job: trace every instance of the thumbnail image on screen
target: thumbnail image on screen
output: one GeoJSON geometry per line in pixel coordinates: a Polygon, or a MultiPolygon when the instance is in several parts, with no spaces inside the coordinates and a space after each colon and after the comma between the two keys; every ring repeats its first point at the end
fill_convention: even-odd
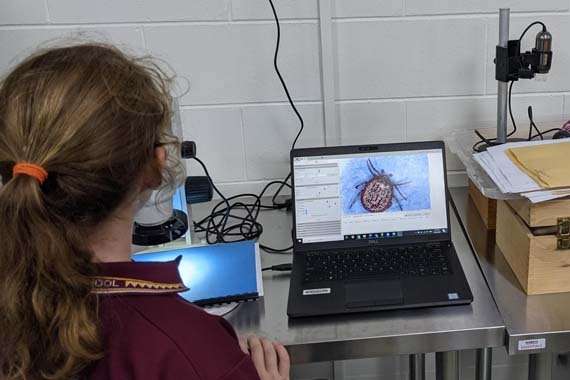
{"type": "Polygon", "coordinates": [[[429,169],[428,157],[426,153],[412,154],[386,155],[350,159],[342,163],[340,192],[343,214],[387,213],[392,212],[426,210],[431,208],[430,194],[429,169]]]}

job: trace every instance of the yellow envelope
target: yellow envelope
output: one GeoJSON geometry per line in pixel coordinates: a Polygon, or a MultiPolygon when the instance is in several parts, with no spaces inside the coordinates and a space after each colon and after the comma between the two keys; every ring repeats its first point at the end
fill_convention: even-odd
{"type": "Polygon", "coordinates": [[[559,143],[529,146],[508,149],[506,153],[513,163],[534,180],[543,188],[570,187],[570,142],[566,143],[559,143]]]}

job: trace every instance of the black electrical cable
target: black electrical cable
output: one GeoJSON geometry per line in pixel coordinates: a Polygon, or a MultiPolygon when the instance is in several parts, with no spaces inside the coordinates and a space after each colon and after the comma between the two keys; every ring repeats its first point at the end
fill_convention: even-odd
{"type": "Polygon", "coordinates": [[[513,115],[511,102],[512,94],[512,89],[515,82],[516,81],[512,81],[509,87],[508,94],[508,109],[511,120],[513,126],[513,130],[508,134],[507,133],[507,137],[509,137],[515,134],[517,130],[517,126],[513,115]]]}
{"type": "Polygon", "coordinates": [[[280,22],[274,5],[272,0],[268,0],[271,7],[276,25],[277,33],[276,43],[275,47],[274,56],[274,68],[277,75],[280,81],[288,100],[291,107],[295,113],[298,119],[300,124],[300,128],[293,142],[291,149],[294,149],[298,140],[302,133],[304,128],[304,121],[300,113],[294,103],[291,96],[285,81],[284,80],[278,66],[278,57],[280,46],[280,41],[281,33],[280,22]]]}
{"type": "MultiPolygon", "coordinates": [[[[300,127],[291,147],[291,151],[294,149],[304,129],[304,121],[302,116],[298,110],[291,96],[288,88],[278,66],[278,58],[280,47],[281,31],[280,22],[274,4],[272,0],[268,0],[271,7],[276,25],[277,34],[275,47],[273,65],[274,63],[274,69],[279,79],[290,105],[298,119],[300,127]]],[[[282,191],[285,185],[282,184],[273,195],[272,200],[273,205],[281,207],[289,207],[291,202],[278,203],[276,199],[282,191]]],[[[287,183],[291,177],[291,173],[290,171],[286,178],[282,183],[287,183]]]]}
{"type": "MultiPolygon", "coordinates": [[[[280,210],[285,207],[262,204],[262,198],[271,187],[278,184],[282,185],[283,181],[272,181],[267,184],[259,194],[244,193],[230,197],[226,197],[218,188],[215,184],[204,162],[195,156],[193,159],[201,166],[205,174],[212,185],[215,192],[219,195],[222,200],[215,205],[209,215],[198,221],[194,222],[194,227],[196,232],[205,232],[207,244],[224,243],[251,240],[260,238],[263,232],[263,225],[258,221],[259,215],[262,210],[280,210]]],[[[270,253],[285,253],[293,247],[288,247],[283,249],[275,248],[260,244],[260,247],[270,253]]],[[[287,184],[283,186],[291,186],[287,184]]]]}
{"type": "Polygon", "coordinates": [[[291,177],[291,172],[289,172],[289,173],[285,179],[284,179],[282,184],[273,195],[272,198],[272,204],[277,207],[288,208],[286,209],[290,208],[291,202],[290,200],[282,203],[277,202],[277,198],[281,192],[285,185],[287,185],[290,189],[291,187],[288,183],[288,182],[291,177]]]}
{"type": "Polygon", "coordinates": [[[549,129],[545,131],[541,131],[535,123],[534,121],[533,114],[532,106],[529,106],[527,112],[528,110],[528,115],[530,123],[529,130],[528,141],[530,141],[536,138],[536,137],[540,137],[541,140],[544,140],[544,135],[548,134],[548,133],[560,131],[563,129],[559,128],[555,128],[549,129]],[[537,133],[538,134],[532,135],[532,132],[533,128],[537,133]]]}
{"type": "Polygon", "coordinates": [[[266,246],[261,244],[260,247],[261,248],[268,253],[281,254],[287,254],[292,252],[293,247],[292,245],[286,248],[278,249],[266,246]]]}
{"type": "Polygon", "coordinates": [[[474,132],[480,139],[478,142],[473,145],[472,150],[478,152],[479,150],[479,146],[483,144],[486,144],[487,146],[491,146],[495,145],[495,138],[489,139],[485,138],[478,130],[475,130],[474,132]]]}
{"type": "Polygon", "coordinates": [[[531,140],[536,138],[537,137],[541,137],[542,141],[544,139],[543,137],[544,135],[552,132],[556,132],[562,130],[559,128],[554,128],[544,131],[540,131],[538,134],[531,136],[531,140]]]}
{"type": "Polygon", "coordinates": [[[219,316],[224,317],[235,311],[237,309],[242,305],[242,302],[237,302],[231,309],[219,316]]]}
{"type": "MultiPolygon", "coordinates": [[[[280,203],[276,199],[285,187],[291,188],[289,181],[291,177],[291,172],[282,180],[271,181],[264,187],[260,194],[239,194],[227,199],[215,185],[204,163],[199,158],[193,157],[200,164],[213,187],[222,200],[214,206],[210,214],[201,220],[194,223],[195,231],[206,233],[206,241],[210,244],[259,239],[263,232],[263,226],[258,220],[260,210],[275,210],[290,209],[291,201],[280,203]],[[262,204],[262,198],[273,185],[280,185],[272,196],[270,205],[262,204]]],[[[291,96],[288,88],[279,68],[278,64],[281,36],[281,29],[279,19],[273,1],[268,0],[272,10],[276,25],[277,34],[273,62],[274,68],[290,105],[299,121],[300,127],[290,149],[294,149],[304,129],[304,121],[291,96]]],[[[290,253],[293,247],[292,245],[285,248],[275,248],[260,244],[260,248],[269,253],[290,253]]]]}
{"type": "Polygon", "coordinates": [[[543,29],[543,31],[545,31],[547,30],[545,24],[539,21],[535,21],[528,25],[522,33],[520,37],[519,38],[519,42],[520,42],[530,28],[535,25],[541,25],[543,29]]]}
{"type": "Polygon", "coordinates": [[[529,128],[528,140],[529,142],[532,138],[532,131],[534,122],[533,119],[533,115],[532,106],[528,106],[528,107],[527,111],[530,123],[529,128]]]}
{"type": "Polygon", "coordinates": [[[286,264],[282,264],[274,265],[270,267],[263,268],[262,271],[276,271],[280,272],[291,271],[292,269],[292,264],[290,263],[284,263],[286,264]]]}
{"type": "Polygon", "coordinates": [[[543,134],[536,125],[534,121],[533,114],[532,106],[528,106],[527,113],[528,111],[529,123],[529,135],[528,139],[529,141],[538,136],[542,140],[544,140],[543,134]],[[533,128],[538,133],[533,138],[532,133],[532,132],[533,128]]]}

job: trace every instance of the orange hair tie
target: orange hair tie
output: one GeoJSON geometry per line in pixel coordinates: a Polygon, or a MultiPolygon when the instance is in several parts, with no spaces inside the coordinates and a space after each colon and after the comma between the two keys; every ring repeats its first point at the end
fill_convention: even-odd
{"type": "Polygon", "coordinates": [[[48,177],[48,172],[42,167],[38,165],[30,163],[24,162],[16,163],[13,168],[13,177],[21,174],[30,176],[34,178],[42,185],[48,177]]]}

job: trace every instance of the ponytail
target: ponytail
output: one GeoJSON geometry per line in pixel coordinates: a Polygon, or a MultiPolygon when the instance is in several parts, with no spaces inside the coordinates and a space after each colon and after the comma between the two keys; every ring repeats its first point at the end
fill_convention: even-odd
{"type": "Polygon", "coordinates": [[[3,375],[6,380],[29,378],[25,374],[36,374],[43,378],[59,379],[66,375],[75,375],[84,368],[82,364],[101,358],[102,349],[98,334],[96,299],[90,294],[91,286],[90,278],[95,272],[91,256],[83,245],[81,231],[56,215],[52,215],[46,208],[39,182],[33,177],[20,175],[14,177],[0,189],[0,242],[2,242],[0,268],[0,340],[4,352],[0,352],[0,360],[3,375]],[[10,361],[1,361],[8,357],[10,361]]]}

